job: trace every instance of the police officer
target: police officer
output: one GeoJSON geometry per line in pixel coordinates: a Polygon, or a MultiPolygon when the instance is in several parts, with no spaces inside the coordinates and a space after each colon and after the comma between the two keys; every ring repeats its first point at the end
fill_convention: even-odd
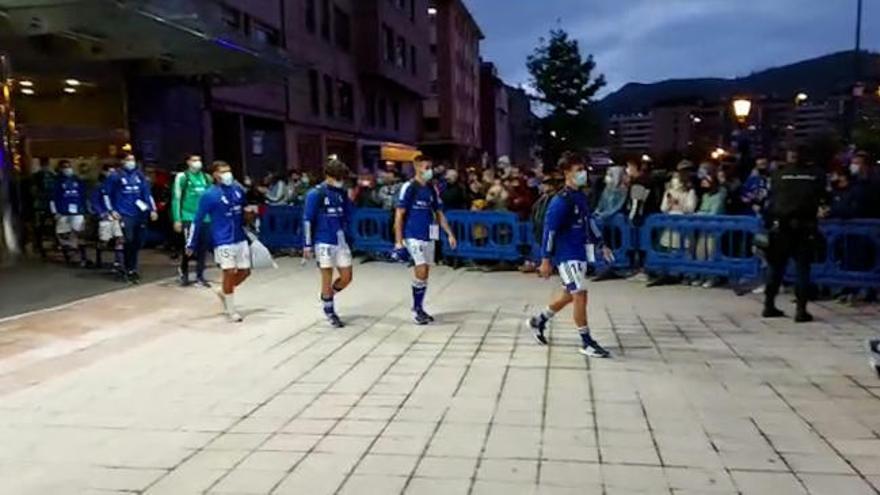
{"type": "Polygon", "coordinates": [[[799,323],[812,321],[813,317],[807,311],[807,305],[811,266],[818,238],[818,219],[820,204],[825,193],[823,172],[817,167],[803,163],[795,152],[790,152],[788,162],[771,175],[769,206],[764,220],[769,228],[769,243],[767,253],[769,267],[766,285],[764,310],[762,316],[766,318],[783,317],[784,313],[776,307],[775,302],[789,259],[794,259],[796,268],[796,280],[795,289],[797,304],[795,321],[799,323]]]}

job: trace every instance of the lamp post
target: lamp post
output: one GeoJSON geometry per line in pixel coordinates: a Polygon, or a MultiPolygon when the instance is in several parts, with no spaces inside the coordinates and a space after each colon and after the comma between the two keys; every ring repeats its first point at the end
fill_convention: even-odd
{"type": "Polygon", "coordinates": [[[751,113],[753,104],[750,99],[743,97],[737,97],[732,103],[735,116],[739,125],[736,141],[739,158],[739,172],[742,174],[747,167],[749,159],[750,145],[747,134],[747,122],[751,113]]]}

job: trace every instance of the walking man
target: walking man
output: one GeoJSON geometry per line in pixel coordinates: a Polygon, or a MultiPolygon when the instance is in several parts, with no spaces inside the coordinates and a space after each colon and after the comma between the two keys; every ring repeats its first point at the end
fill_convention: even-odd
{"type": "Polygon", "coordinates": [[[124,263],[124,236],[120,221],[112,217],[104,199],[107,195],[107,189],[111,177],[117,173],[112,165],[105,165],[98,177],[98,182],[90,193],[90,203],[91,211],[97,218],[98,229],[97,234],[98,240],[96,250],[96,265],[98,269],[102,269],[102,251],[111,250],[114,254],[113,270],[120,276],[126,275],[123,269],[124,263]]]}
{"type": "Polygon", "coordinates": [[[588,244],[602,247],[602,254],[608,262],[613,261],[612,251],[602,243],[602,235],[591,217],[587,197],[582,190],[587,185],[588,175],[584,162],[572,153],[565,152],[559,162],[559,167],[565,176],[565,188],[551,200],[546,213],[542,238],[542,261],[538,273],[545,279],[551,276],[554,266],[558,269],[564,290],[556,295],[545,310],[526,321],[538,343],[544,345],[548,342],[545,333],[547,326],[551,319],[568,305],[573,303],[573,318],[581,339],[580,352],[589,357],[608,358],[611,354],[592,338],[587,318],[588,294],[586,283],[588,244]]]}
{"type": "Polygon", "coordinates": [[[244,319],[237,311],[234,300],[235,289],[250,275],[251,261],[250,247],[243,229],[246,199],[244,189],[235,182],[230,165],[220,160],[213,164],[213,174],[216,184],[207,191],[201,198],[193,220],[186,246],[186,255],[191,257],[195,253],[197,239],[200,239],[202,229],[210,229],[211,237],[213,241],[215,260],[222,270],[222,286],[218,292],[228,319],[232,322],[240,322],[244,319]],[[208,215],[211,220],[209,224],[204,221],[208,215]]]}
{"type": "MultiPolygon", "coordinates": [[[[197,211],[200,200],[212,183],[211,179],[203,170],[203,165],[200,155],[190,154],[186,161],[187,169],[177,174],[173,185],[171,210],[175,233],[183,234],[184,243],[189,237],[193,220],[197,211]]],[[[211,287],[204,275],[206,254],[210,246],[210,228],[200,229],[200,237],[195,239],[194,248],[194,256],[196,263],[196,283],[203,287],[211,287]]],[[[190,285],[189,274],[189,263],[192,258],[184,253],[181,259],[178,271],[180,285],[184,287],[190,285]]],[[[210,222],[210,218],[205,218],[205,222],[210,222]]]]}
{"type": "Polygon", "coordinates": [[[353,274],[352,265],[352,255],[349,241],[353,206],[344,187],[344,181],[349,175],[349,168],[340,160],[329,160],[325,167],[325,181],[312,189],[306,194],[303,225],[304,239],[304,259],[316,258],[321,274],[321,299],[324,313],[330,325],[342,329],[345,325],[335,311],[334,297],[351,283],[353,274]],[[338,277],[334,280],[334,267],[338,273],[338,277]]]}
{"type": "Polygon", "coordinates": [[[65,263],[71,263],[70,250],[78,252],[80,265],[84,268],[87,264],[86,249],[81,237],[85,229],[86,193],[84,182],[76,175],[69,160],[62,160],[59,164],[60,178],[56,180],[54,193],[50,203],[50,209],[55,218],[56,233],[58,237],[65,263]]]}
{"type": "Polygon", "coordinates": [[[433,176],[432,162],[420,155],[414,162],[414,178],[402,186],[398,195],[394,223],[396,252],[401,252],[405,248],[414,263],[414,278],[412,284],[413,305],[412,310],[415,323],[419,325],[427,325],[435,319],[424,310],[423,304],[428,287],[429,267],[434,264],[435,244],[440,238],[440,227],[445,231],[451,249],[456,249],[457,241],[442,210],[442,204],[437,192],[431,183],[433,176]]]}
{"type": "Polygon", "coordinates": [[[109,177],[106,191],[105,202],[110,215],[114,219],[121,222],[124,236],[124,269],[128,282],[135,284],[140,282],[139,270],[139,253],[144,243],[148,219],[154,222],[157,218],[156,206],[150,190],[150,185],[145,175],[138,168],[134,155],[129,153],[124,156],[121,170],[109,177]]]}

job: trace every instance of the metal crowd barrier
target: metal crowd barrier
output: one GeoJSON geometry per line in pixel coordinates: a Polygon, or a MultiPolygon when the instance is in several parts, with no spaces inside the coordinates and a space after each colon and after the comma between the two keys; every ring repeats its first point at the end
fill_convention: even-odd
{"type": "Polygon", "coordinates": [[[520,248],[522,244],[521,233],[521,223],[515,214],[506,212],[489,212],[447,211],[446,216],[458,242],[457,250],[446,249],[447,243],[445,232],[443,236],[444,246],[444,257],[468,260],[491,260],[515,262],[524,258],[520,248]]]}
{"type": "Polygon", "coordinates": [[[812,266],[811,277],[814,283],[820,286],[836,288],[880,288],[880,220],[855,219],[853,220],[828,220],[820,223],[820,230],[825,240],[824,244],[817,249],[816,260],[812,266]]]}
{"type": "Polygon", "coordinates": [[[302,249],[304,242],[302,227],[302,206],[267,206],[260,220],[259,236],[262,243],[269,249],[302,249]]]}
{"type": "Polygon", "coordinates": [[[394,250],[394,234],[393,230],[394,216],[394,211],[390,210],[367,208],[362,208],[355,211],[352,221],[353,225],[352,232],[354,249],[378,256],[387,256],[394,250]]]}
{"type": "Polygon", "coordinates": [[[755,279],[760,276],[760,263],[752,248],[754,237],[762,228],[761,219],[749,216],[657,215],[648,216],[641,230],[641,248],[645,253],[645,266],[648,271],[668,275],[697,275],[727,277],[732,280],[755,279]]]}
{"type": "MultiPolygon", "coordinates": [[[[641,250],[645,255],[645,268],[650,272],[672,275],[692,275],[725,277],[735,281],[761,278],[760,261],[752,248],[754,236],[762,230],[761,219],[749,216],[650,215],[642,227],[634,227],[623,214],[610,218],[602,227],[605,240],[615,254],[614,268],[631,268],[631,253],[641,250]]],[[[819,225],[826,241],[818,250],[812,273],[813,283],[825,287],[880,288],[880,220],[837,220],[823,222],[819,225]]],[[[539,260],[541,253],[531,222],[522,222],[511,212],[490,212],[450,211],[446,215],[459,242],[458,250],[443,249],[444,257],[459,259],[517,262],[526,259],[539,260]]],[[[352,232],[354,249],[380,257],[388,255],[393,249],[393,211],[379,209],[357,209],[354,215],[352,232]]],[[[269,249],[301,248],[303,244],[302,225],[302,208],[295,206],[268,206],[261,219],[260,238],[269,249]]],[[[608,265],[597,252],[596,266],[600,269],[608,265]]]]}

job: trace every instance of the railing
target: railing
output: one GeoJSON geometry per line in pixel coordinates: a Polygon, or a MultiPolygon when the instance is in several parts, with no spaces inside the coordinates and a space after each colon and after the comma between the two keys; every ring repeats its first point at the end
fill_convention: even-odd
{"type": "Polygon", "coordinates": [[[736,280],[758,278],[760,274],[760,263],[752,248],[754,237],[762,228],[760,218],[745,216],[658,215],[652,215],[647,218],[641,229],[641,248],[645,253],[645,268],[649,271],[672,275],[703,275],[725,277],[736,280]]]}
{"type": "MultiPolygon", "coordinates": [[[[646,271],[660,274],[712,276],[738,281],[759,279],[762,275],[761,263],[753,248],[754,236],[762,231],[762,222],[758,217],[742,216],[660,215],[648,216],[642,227],[634,227],[623,214],[612,217],[601,227],[607,245],[612,249],[615,259],[611,267],[623,269],[631,268],[632,254],[643,251],[646,271]]],[[[823,221],[820,226],[825,242],[818,250],[812,274],[814,283],[830,287],[880,287],[880,220],[823,221]]],[[[536,261],[541,257],[540,246],[530,222],[521,222],[513,213],[491,212],[449,211],[447,217],[459,243],[458,250],[443,249],[443,257],[463,260],[516,262],[528,259],[536,261]]],[[[358,209],[353,216],[353,249],[380,258],[386,258],[393,249],[393,211],[378,209],[358,209]]],[[[301,248],[303,244],[301,207],[273,206],[267,208],[261,220],[260,238],[269,249],[301,248]]],[[[597,251],[595,265],[600,268],[608,266],[597,251]]],[[[444,233],[443,245],[448,246],[444,233]]]]}

